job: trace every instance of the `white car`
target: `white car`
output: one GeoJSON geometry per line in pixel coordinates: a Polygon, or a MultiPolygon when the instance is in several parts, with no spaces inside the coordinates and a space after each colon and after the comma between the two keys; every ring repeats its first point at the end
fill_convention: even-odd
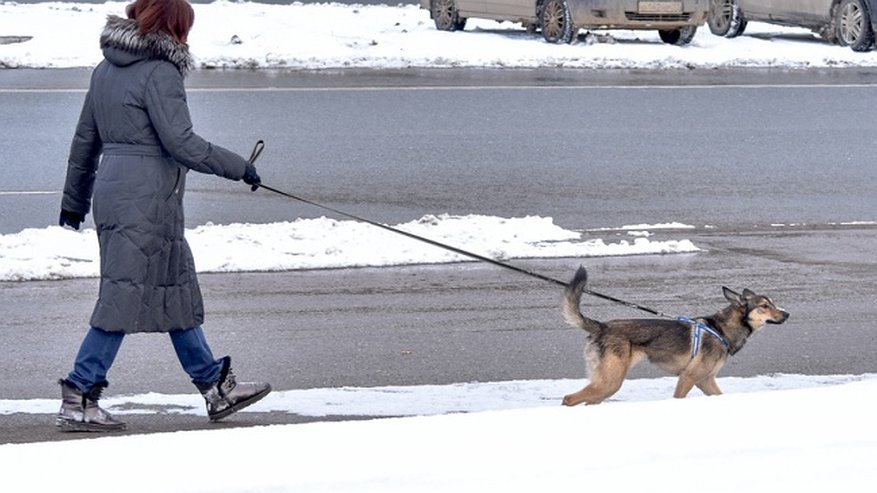
{"type": "Polygon", "coordinates": [[[748,21],[757,21],[781,25],[803,27],[811,29],[828,41],[848,46],[855,51],[868,51],[873,48],[877,26],[875,19],[876,0],[710,0],[708,23],[710,30],[714,34],[731,38],[738,36],[744,32],[748,21]]]}
{"type": "Polygon", "coordinates": [[[462,30],[465,26],[467,18],[481,18],[522,23],[530,31],[540,29],[545,40],[554,43],[569,43],[574,39],[579,29],[649,29],[658,31],[662,40],[667,43],[681,45],[689,43],[695,34],[697,27],[705,24],[709,0],[476,0],[420,0],[420,6],[429,10],[437,29],[448,31],[462,30]]]}

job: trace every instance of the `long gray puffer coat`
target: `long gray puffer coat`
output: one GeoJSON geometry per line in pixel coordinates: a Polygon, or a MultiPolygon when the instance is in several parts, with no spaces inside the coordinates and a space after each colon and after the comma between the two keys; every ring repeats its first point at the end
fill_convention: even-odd
{"type": "Polygon", "coordinates": [[[84,215],[89,212],[93,195],[93,211],[100,247],[100,293],[90,323],[101,330],[128,332],[162,332],[199,326],[203,321],[203,303],[192,256],[184,236],[183,199],[186,173],[189,169],[237,180],[243,177],[247,163],[241,156],[206,141],[193,132],[183,81],[193,62],[187,48],[164,33],[138,34],[136,21],[110,16],[100,39],[105,59],[94,70],[70,151],[62,209],[84,215]]]}

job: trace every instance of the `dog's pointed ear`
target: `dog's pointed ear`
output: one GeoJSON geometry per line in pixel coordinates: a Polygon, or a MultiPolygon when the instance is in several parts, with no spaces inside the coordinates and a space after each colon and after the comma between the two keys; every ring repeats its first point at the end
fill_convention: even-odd
{"type": "Polygon", "coordinates": [[[742,293],[742,298],[746,300],[750,300],[757,295],[752,291],[748,289],[744,288],[743,292],[742,293]]]}
{"type": "Polygon", "coordinates": [[[744,304],[742,296],[729,288],[723,286],[722,290],[724,295],[727,300],[735,304],[740,305],[744,304]]]}

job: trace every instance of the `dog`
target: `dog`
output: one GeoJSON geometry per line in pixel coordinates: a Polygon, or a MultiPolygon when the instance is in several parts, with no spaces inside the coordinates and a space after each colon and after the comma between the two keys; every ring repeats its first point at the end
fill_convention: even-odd
{"type": "Polygon", "coordinates": [[[769,297],[756,294],[745,288],[741,295],[724,286],[723,292],[730,305],[713,315],[692,320],[684,319],[621,319],[602,322],[585,317],[580,310],[580,303],[588,278],[586,268],[580,267],[566,288],[562,307],[565,320],[572,326],[583,329],[589,333],[584,350],[590,381],[583,389],[564,397],[563,404],[569,406],[600,403],[618,391],[630,369],[643,359],[647,359],[660,368],[679,377],[674,394],[674,398],[684,398],[695,385],[706,395],[722,394],[714,378],[729,357],[738,352],[752,335],[768,324],[781,324],[788,319],[789,313],[776,305],[769,297]]]}

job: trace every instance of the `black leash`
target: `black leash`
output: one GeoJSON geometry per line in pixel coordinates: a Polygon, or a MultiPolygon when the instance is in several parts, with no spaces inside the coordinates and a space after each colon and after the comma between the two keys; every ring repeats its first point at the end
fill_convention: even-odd
{"type": "MultiPolygon", "coordinates": [[[[568,287],[568,283],[533,271],[509,264],[421,236],[391,227],[387,225],[351,214],[272,187],[261,183],[259,187],[279,195],[361,222],[416,240],[465,256],[545,281],[564,287],[568,287]]],[[[669,315],[659,311],[587,289],[583,289],[583,293],[619,304],[650,313],[657,316],[673,318],[669,315]]],[[[264,143],[260,139],[254,149],[249,161],[251,165],[264,149],[264,143]]]]}

